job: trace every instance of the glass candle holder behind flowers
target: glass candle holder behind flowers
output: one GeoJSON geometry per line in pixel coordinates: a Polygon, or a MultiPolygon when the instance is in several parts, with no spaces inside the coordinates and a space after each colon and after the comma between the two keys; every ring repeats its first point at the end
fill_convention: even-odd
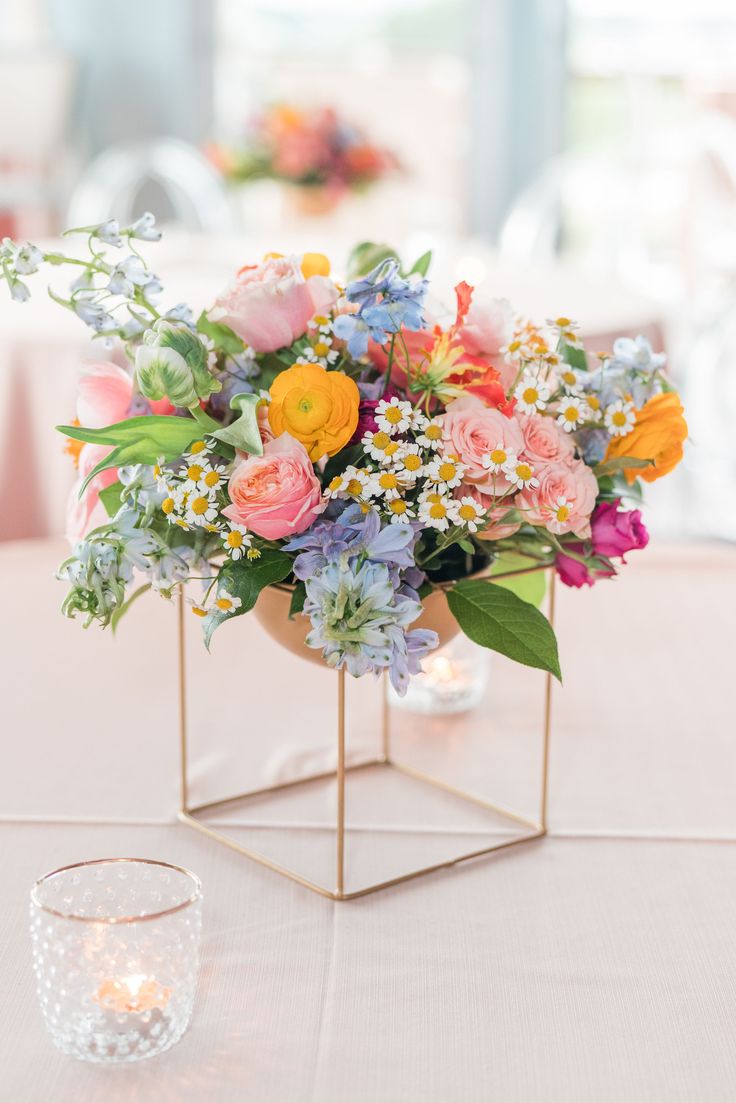
{"type": "Polygon", "coordinates": [[[352,253],[345,282],[332,279],[330,262],[323,254],[271,255],[240,269],[232,284],[196,319],[184,304],[160,307],[161,283],[143,260],[139,244],[159,237],[151,214],[124,228],[114,220],[69,231],[86,239],[88,254],[44,253],[33,245],[2,242],[0,274],[16,300],[28,298],[27,277],[45,263],[78,273],[68,293],[51,292],[58,304],[78,315],[104,344],[122,343],[127,366],[105,361],[83,371],[76,422],[61,427],[80,472],[68,511],[73,550],[58,572],[71,586],[62,610],[68,615],[115,626],[137,595],[150,588],[169,600],[188,580],[192,612],[201,622],[207,647],[220,626],[252,610],[265,587],[283,584],[293,592],[285,615],[304,625],[305,642],[331,666],[354,675],[386,672],[400,695],[440,640],[427,618],[428,605],[440,595],[460,629],[475,643],[560,677],[555,636],[548,621],[512,580],[551,567],[565,584],[580,587],[617,574],[625,554],[648,543],[638,506],[642,484],[666,475],[681,459],[687,430],[679,400],[664,372],[664,360],[643,337],[618,339],[609,355],[589,356],[572,319],[558,316],[541,325],[514,316],[507,302],[486,299],[465,282],[456,286],[454,311],[428,310],[429,253],[408,267],[387,247],[364,243],[352,253]]]}
{"type": "Polygon", "coordinates": [[[68,866],[42,877],[33,887],[31,898],[31,932],[39,998],[46,1025],[55,1044],[67,1054],[89,1062],[134,1061],[160,1053],[176,1043],[189,1025],[197,983],[202,899],[200,881],[190,872],[172,865],[140,859],[108,859],[68,866]]]}

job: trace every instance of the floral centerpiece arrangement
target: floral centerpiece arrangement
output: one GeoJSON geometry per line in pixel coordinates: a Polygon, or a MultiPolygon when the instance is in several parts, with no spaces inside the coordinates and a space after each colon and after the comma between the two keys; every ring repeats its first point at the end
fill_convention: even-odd
{"type": "Polygon", "coordinates": [[[160,283],[138,252],[138,242],[158,237],[151,215],[124,229],[114,221],[69,232],[86,240],[84,256],[49,252],[4,240],[1,269],[15,300],[28,298],[26,278],[43,264],[71,267],[78,275],[68,292],[51,296],[87,324],[115,356],[83,368],[75,423],[60,426],[79,470],[68,514],[73,551],[58,573],[70,586],[62,611],[104,625],[114,624],[139,594],[150,588],[167,599],[184,587],[208,645],[216,629],[252,609],[267,586],[288,592],[282,615],[304,625],[305,646],[354,676],[387,671],[400,694],[438,637],[423,621],[428,604],[439,595],[462,630],[477,643],[560,676],[551,624],[515,584],[548,568],[576,588],[616,575],[626,553],[646,546],[648,536],[637,507],[641,485],[666,475],[680,461],[687,430],[680,401],[664,375],[664,359],[642,338],[616,340],[611,355],[588,356],[572,320],[560,316],[540,325],[514,318],[507,302],[482,298],[466,283],[457,284],[452,311],[429,306],[426,254],[408,270],[390,249],[363,243],[352,255],[346,283],[334,278],[326,256],[272,254],[243,268],[197,320],[185,305],[162,308],[160,283]]]}
{"type": "Polygon", "coordinates": [[[286,104],[278,104],[268,108],[254,120],[245,143],[237,149],[212,143],[208,148],[210,158],[227,179],[238,183],[266,177],[294,186],[315,209],[330,210],[348,193],[365,190],[398,167],[398,161],[391,152],[374,144],[362,130],[338,115],[332,107],[305,109],[286,104]]]}

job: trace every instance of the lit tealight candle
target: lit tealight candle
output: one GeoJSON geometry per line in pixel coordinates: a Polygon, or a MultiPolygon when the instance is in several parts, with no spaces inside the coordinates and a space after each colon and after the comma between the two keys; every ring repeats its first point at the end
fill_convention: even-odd
{"type": "Polygon", "coordinates": [[[120,1013],[138,1013],[150,1011],[155,1008],[164,1009],[167,1005],[171,996],[171,989],[163,986],[154,978],[148,977],[144,974],[134,974],[120,979],[107,979],[100,984],[93,998],[104,1010],[120,1013]]]}

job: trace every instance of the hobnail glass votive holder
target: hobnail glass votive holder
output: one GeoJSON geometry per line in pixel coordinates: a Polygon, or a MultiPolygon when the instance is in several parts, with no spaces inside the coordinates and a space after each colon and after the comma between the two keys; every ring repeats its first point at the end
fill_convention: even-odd
{"type": "Polygon", "coordinates": [[[427,655],[422,661],[422,672],[412,677],[405,695],[401,698],[391,687],[390,700],[395,707],[408,711],[431,715],[443,715],[466,712],[476,708],[482,700],[488,683],[489,671],[489,652],[468,640],[464,635],[459,635],[451,642],[427,655]]]}
{"type": "Polygon", "coordinates": [[[30,925],[39,998],[46,1025],[57,1048],[74,1057],[91,1062],[135,1061],[167,1050],[179,1040],[190,1022],[197,981],[201,927],[202,891],[198,877],[178,866],[145,859],[101,859],[64,867],[39,878],[31,892],[30,925]]]}

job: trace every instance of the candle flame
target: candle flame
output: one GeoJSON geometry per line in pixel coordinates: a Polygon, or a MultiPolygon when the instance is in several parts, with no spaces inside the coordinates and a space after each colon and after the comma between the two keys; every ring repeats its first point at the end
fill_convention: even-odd
{"type": "Polygon", "coordinates": [[[156,1007],[165,1008],[171,996],[171,989],[163,986],[154,978],[150,978],[143,974],[135,974],[119,979],[106,979],[99,986],[93,998],[105,1010],[127,1013],[133,1013],[149,1011],[156,1007]]]}

